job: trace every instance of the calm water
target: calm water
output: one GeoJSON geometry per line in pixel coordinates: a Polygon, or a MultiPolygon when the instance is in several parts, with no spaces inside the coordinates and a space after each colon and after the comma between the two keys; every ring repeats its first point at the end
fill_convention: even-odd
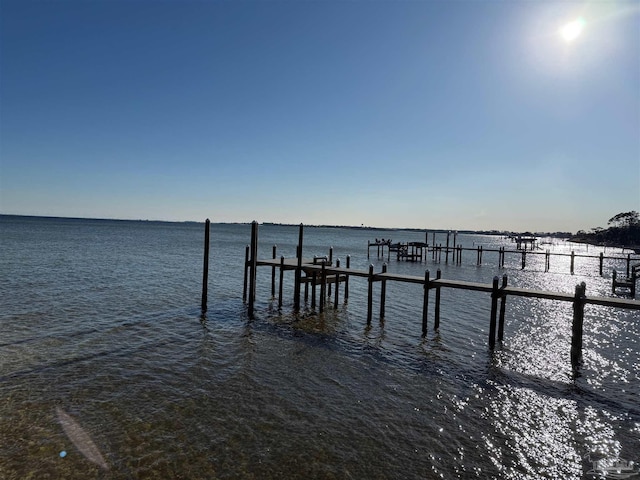
{"type": "MultiPolygon", "coordinates": [[[[433,332],[432,301],[427,338],[421,338],[421,287],[388,283],[385,320],[378,319],[377,284],[374,321],[366,327],[366,281],[351,279],[349,301],[318,316],[307,307],[297,316],[292,313],[293,273],[285,277],[285,306],[280,313],[270,294],[270,268],[259,269],[256,319],[249,321],[242,298],[244,248],[250,237],[250,225],[212,225],[209,310],[203,319],[199,309],[202,269],[203,225],[0,217],[0,478],[113,478],[117,479],[218,478],[430,478],[579,479],[591,468],[590,459],[640,461],[640,318],[636,312],[586,306],[583,376],[572,381],[569,357],[572,306],[539,300],[508,298],[505,341],[492,354],[487,347],[490,300],[487,294],[443,290],[440,332],[433,332]],[[77,432],[65,432],[60,410],[76,421],[77,432]],[[96,451],[104,458],[108,470],[89,460],[96,451]]],[[[476,267],[474,252],[465,252],[462,265],[389,261],[389,271],[416,275],[442,268],[443,277],[490,283],[494,275],[508,274],[510,285],[567,292],[585,280],[588,295],[610,295],[611,268],[624,269],[624,263],[606,262],[604,278],[598,276],[598,260],[576,259],[576,275],[569,275],[569,258],[552,257],[550,273],[544,273],[544,255],[527,259],[527,269],[520,271],[520,257],[507,255],[506,269],[499,269],[497,254],[485,253],[482,267],[476,267]]],[[[384,260],[367,259],[366,241],[389,236],[395,241],[424,240],[424,233],[306,228],[304,256],[323,255],[334,245],[334,257],[351,256],[353,268],[366,269],[371,262],[379,272],[384,260]]],[[[298,228],[264,225],[260,229],[260,256],[270,258],[272,245],[278,244],[278,255],[293,256],[298,228]]],[[[515,246],[500,237],[459,235],[458,244],[491,248],[515,246]]],[[[555,241],[542,247],[557,252],[585,253],[585,247],[555,241]]],[[[601,250],[590,246],[588,253],[597,255],[601,250]]]]}

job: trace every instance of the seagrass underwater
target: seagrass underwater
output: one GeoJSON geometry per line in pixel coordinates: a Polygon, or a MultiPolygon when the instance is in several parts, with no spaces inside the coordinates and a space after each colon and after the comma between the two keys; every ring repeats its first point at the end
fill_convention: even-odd
{"type": "MultiPolygon", "coordinates": [[[[251,225],[212,224],[207,315],[200,314],[203,224],[41,218],[1,216],[0,221],[0,303],[0,387],[3,401],[0,419],[0,477],[5,478],[435,478],[582,478],[596,467],[607,468],[640,461],[640,409],[636,401],[640,392],[640,323],[637,312],[594,306],[586,309],[582,376],[573,379],[569,357],[572,307],[544,300],[509,298],[504,342],[492,352],[487,348],[490,301],[485,293],[443,290],[440,328],[421,337],[421,286],[387,284],[386,316],[366,325],[367,284],[352,278],[349,299],[318,313],[304,303],[299,314],[293,312],[293,280],[287,276],[282,310],[271,295],[270,269],[259,270],[254,320],[249,319],[242,297],[245,246],[249,243],[251,225]]],[[[574,276],[569,274],[569,258],[554,258],[547,273],[543,256],[530,258],[524,271],[515,257],[500,268],[497,256],[486,254],[481,267],[469,255],[458,265],[426,258],[421,264],[367,256],[367,242],[379,237],[396,241],[424,241],[424,232],[328,228],[305,229],[305,256],[325,255],[332,246],[334,259],[350,255],[352,268],[366,270],[370,263],[398,274],[417,275],[440,268],[444,278],[489,283],[495,275],[509,275],[509,285],[569,293],[584,280],[589,295],[611,295],[611,272],[625,265],[608,260],[600,277],[597,262],[576,261],[574,276]]],[[[279,253],[293,258],[298,239],[296,227],[263,224],[260,230],[259,256],[270,259],[273,244],[279,253]]],[[[471,234],[457,237],[464,246],[512,247],[508,238],[471,234]]],[[[557,253],[599,253],[598,248],[550,239],[546,247],[557,253]]]]}

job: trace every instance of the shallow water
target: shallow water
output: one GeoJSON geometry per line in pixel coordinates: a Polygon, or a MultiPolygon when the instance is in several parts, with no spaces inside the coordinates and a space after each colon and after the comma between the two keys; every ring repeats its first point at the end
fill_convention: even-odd
{"type": "MultiPolygon", "coordinates": [[[[582,478],[594,459],[624,459],[640,462],[640,348],[638,312],[586,306],[583,373],[574,381],[569,363],[572,305],[542,300],[508,298],[504,341],[491,353],[487,347],[490,301],[488,294],[443,289],[440,330],[433,332],[433,302],[430,307],[428,335],[421,338],[422,294],[420,286],[387,283],[386,317],[379,319],[379,285],[374,288],[374,321],[366,326],[367,281],[351,278],[349,300],[318,314],[305,305],[299,315],[292,314],[293,272],[285,275],[285,305],[280,313],[272,296],[270,268],[259,269],[255,319],[248,320],[242,298],[244,249],[250,238],[250,225],[212,225],[209,306],[206,316],[200,314],[203,225],[184,224],[0,217],[0,387],[3,398],[0,419],[0,478],[503,478],[507,479],[582,478]],[[58,408],[74,419],[104,456],[108,470],[91,461],[59,422],[58,408]]],[[[531,256],[521,271],[519,255],[507,255],[505,268],[500,270],[496,253],[485,252],[479,268],[474,252],[464,252],[462,266],[444,262],[407,263],[389,259],[388,271],[416,275],[442,268],[442,277],[490,283],[494,275],[508,274],[510,285],[571,293],[578,282],[586,281],[588,295],[610,295],[611,269],[624,270],[624,262],[605,261],[604,277],[598,276],[598,260],[577,258],[575,275],[569,275],[569,257],[552,257],[550,272],[544,274],[544,255],[531,256]]],[[[389,236],[395,241],[424,240],[424,233],[351,229],[306,228],[303,256],[324,255],[333,244],[335,257],[351,256],[351,268],[380,270],[385,259],[367,258],[366,241],[389,236]]],[[[294,256],[298,228],[266,225],[260,228],[260,257],[269,258],[275,243],[281,255],[294,256]]],[[[457,244],[513,249],[515,245],[500,237],[459,235],[457,244]]],[[[544,247],[556,253],[586,253],[586,247],[558,242],[544,247]]],[[[589,246],[589,254],[598,255],[601,250],[589,246]]]]}

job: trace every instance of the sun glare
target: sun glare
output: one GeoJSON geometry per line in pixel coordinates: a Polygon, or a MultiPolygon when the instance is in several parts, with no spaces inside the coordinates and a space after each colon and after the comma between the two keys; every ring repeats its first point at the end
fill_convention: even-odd
{"type": "Polygon", "coordinates": [[[585,25],[585,22],[583,18],[579,18],[570,22],[563,26],[560,30],[560,34],[566,42],[572,42],[579,37],[583,30],[585,25]]]}

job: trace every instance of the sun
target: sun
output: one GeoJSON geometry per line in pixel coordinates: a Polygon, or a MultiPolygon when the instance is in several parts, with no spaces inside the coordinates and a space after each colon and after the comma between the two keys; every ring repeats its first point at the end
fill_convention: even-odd
{"type": "Polygon", "coordinates": [[[584,28],[585,24],[585,20],[581,17],[564,25],[560,30],[560,34],[566,42],[570,43],[577,39],[581,34],[584,28]]]}

